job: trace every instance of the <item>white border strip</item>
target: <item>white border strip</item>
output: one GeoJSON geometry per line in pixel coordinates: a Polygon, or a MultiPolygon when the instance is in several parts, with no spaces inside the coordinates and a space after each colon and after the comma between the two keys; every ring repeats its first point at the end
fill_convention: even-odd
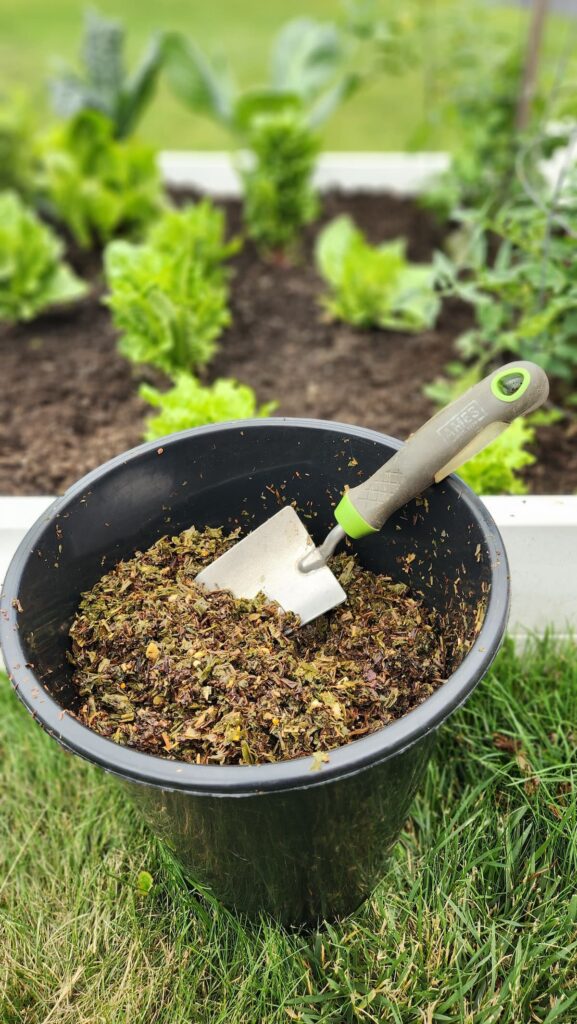
{"type": "MultiPolygon", "coordinates": [[[[321,192],[335,188],[345,192],[364,191],[386,191],[402,196],[412,196],[418,194],[434,176],[446,169],[449,164],[449,155],[443,152],[389,153],[364,152],[330,153],[320,155],[313,182],[321,192]]],[[[191,187],[215,196],[237,197],[242,193],[237,167],[248,161],[247,153],[240,153],[237,158],[224,152],[166,151],[159,155],[161,173],[167,185],[175,187],[191,187]]]]}
{"type": "MultiPolygon", "coordinates": [[[[577,588],[575,582],[577,563],[577,496],[537,496],[523,497],[495,496],[483,499],[501,531],[511,568],[512,600],[509,633],[520,642],[530,633],[543,634],[547,628],[558,637],[577,636],[577,588]]],[[[0,583],[19,543],[29,528],[48,507],[53,499],[46,497],[0,497],[0,583]]]]}
{"type": "Polygon", "coordinates": [[[572,636],[577,640],[577,591],[576,578],[577,556],[577,496],[491,496],[483,499],[498,526],[503,538],[510,565],[512,598],[508,632],[520,641],[532,633],[541,635],[548,629],[558,637],[572,636]]]}

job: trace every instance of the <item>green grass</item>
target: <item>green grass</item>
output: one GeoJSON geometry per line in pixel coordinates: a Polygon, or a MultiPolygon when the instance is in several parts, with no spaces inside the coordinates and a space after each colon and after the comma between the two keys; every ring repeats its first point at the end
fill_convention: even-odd
{"type": "Polygon", "coordinates": [[[64,752],[32,722],[3,679],[0,693],[0,1021],[5,1024],[229,1024],[393,1022],[397,1024],[531,1024],[573,1024],[577,1018],[577,802],[577,647],[554,648],[544,641],[520,660],[508,649],[468,705],[448,725],[387,874],[368,904],[345,922],[308,935],[291,935],[267,921],[246,927],[199,890],[186,886],[112,779],[64,752]],[[149,894],[138,893],[138,874],[148,870],[155,881],[149,894]]]}
{"type": "MultiPolygon", "coordinates": [[[[321,18],[337,18],[341,7],[337,0],[313,0],[288,6],[284,0],[219,0],[213,3],[184,4],[181,0],[164,0],[161,6],[154,0],[115,0],[103,0],[99,5],[105,12],[123,19],[128,27],[130,56],[140,51],[150,33],[159,27],[185,30],[211,52],[225,54],[245,85],[264,80],[271,37],[283,22],[302,13],[321,18]]],[[[0,85],[19,84],[33,91],[39,103],[44,93],[44,84],[57,57],[74,64],[79,48],[81,20],[84,3],[68,0],[4,0],[0,6],[0,85]]],[[[400,78],[384,76],[352,100],[329,124],[325,139],[327,148],[385,150],[403,149],[421,123],[430,95],[430,83],[422,69],[417,68],[400,78]]],[[[162,148],[228,148],[230,141],[226,133],[187,111],[170,95],[163,84],[156,101],[142,124],[141,134],[162,148]]],[[[527,19],[526,10],[504,9],[498,5],[486,15],[517,43],[525,38],[527,19]]],[[[546,55],[552,59],[564,49],[571,24],[565,17],[550,16],[546,39],[546,55]]],[[[436,136],[428,141],[429,148],[441,149],[452,142],[447,128],[440,125],[436,136]]],[[[394,0],[383,0],[384,6],[397,6],[394,0]]],[[[444,0],[436,0],[440,8],[444,0]]]]}

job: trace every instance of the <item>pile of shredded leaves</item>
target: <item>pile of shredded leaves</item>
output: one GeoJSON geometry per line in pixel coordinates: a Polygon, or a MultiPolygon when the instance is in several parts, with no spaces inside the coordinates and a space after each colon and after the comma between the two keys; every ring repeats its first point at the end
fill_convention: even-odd
{"type": "Polygon", "coordinates": [[[447,642],[445,621],[411,594],[406,585],[363,569],[349,553],[339,554],[330,565],[349,597],[346,603],[300,629],[297,618],[260,594],[255,600],[237,600],[226,591],[207,593],[194,582],[197,573],[238,539],[238,532],[224,537],[222,529],[190,529],[177,536],[160,538],[150,549],[120,563],[85,594],[71,629],[74,681],[82,699],[77,718],[102,736],[153,755],[200,764],[236,765],[280,761],[314,753],[316,763],[327,759],[324,752],[379,729],[420,704],[442,684],[455,667],[455,643],[465,653],[458,636],[447,642]]]}

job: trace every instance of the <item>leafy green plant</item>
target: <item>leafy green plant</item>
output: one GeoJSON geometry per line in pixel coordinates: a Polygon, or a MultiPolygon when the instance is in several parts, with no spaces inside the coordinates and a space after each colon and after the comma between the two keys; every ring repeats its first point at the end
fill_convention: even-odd
{"type": "Polygon", "coordinates": [[[253,389],[232,379],[219,379],[210,385],[204,386],[191,374],[180,372],[175,377],[173,387],[164,393],[148,385],[142,385],[138,394],[151,405],[159,409],[161,413],[148,419],[145,436],[145,440],[154,440],[165,435],[209,423],[215,423],[229,420],[268,416],[275,410],[276,403],[270,402],[258,407],[253,389]]]}
{"type": "Polygon", "coordinates": [[[575,239],[577,235],[577,180],[568,182],[568,189],[557,209],[555,199],[540,197],[539,203],[522,196],[503,205],[491,218],[482,213],[468,219],[473,228],[471,244],[457,261],[438,254],[436,261],[438,277],[446,294],[456,295],[473,306],[476,324],[456,341],[457,350],[464,359],[477,361],[481,368],[509,354],[538,362],[559,384],[559,389],[569,402],[574,394],[577,375],[577,282],[574,272],[575,239]]]}
{"type": "MultiPolygon", "coordinates": [[[[561,92],[563,61],[536,78],[539,38],[530,32],[523,41],[515,40],[487,12],[487,0],[470,0],[466,5],[457,0],[446,0],[442,5],[421,5],[422,60],[427,92],[426,122],[415,142],[420,148],[437,148],[436,137],[439,124],[452,131],[455,139],[450,168],[435,181],[423,199],[424,204],[446,219],[462,208],[494,209],[522,190],[515,166],[529,141],[536,139],[544,115],[550,121],[564,116],[561,92]],[[547,94],[542,83],[549,72],[556,84],[547,94]]],[[[539,153],[534,151],[530,175],[539,180],[539,153]]],[[[543,149],[554,148],[563,141],[543,137],[543,149]]]]}
{"type": "Polygon", "coordinates": [[[225,241],[225,216],[223,210],[215,207],[210,200],[206,199],[198,203],[188,205],[177,211],[168,211],[150,228],[146,238],[147,244],[168,257],[173,257],[177,253],[180,266],[188,268],[199,267],[204,275],[211,280],[219,282],[224,281],[228,273],[224,262],[238,251],[240,244],[238,239],[225,241]]]}
{"type": "MultiPolygon", "coordinates": [[[[458,475],[479,495],[526,495],[529,488],[519,473],[527,466],[532,466],[536,458],[526,449],[535,443],[537,428],[559,422],[565,418],[563,413],[556,409],[541,410],[515,420],[484,449],[457,470],[458,475]]],[[[451,362],[446,369],[447,377],[439,377],[423,388],[424,393],[442,409],[473,385],[478,384],[485,373],[479,361],[469,367],[464,367],[458,362],[451,362]]]]}
{"type": "Polygon", "coordinates": [[[344,32],[333,23],[301,18],[286,24],[273,42],[268,83],[241,92],[228,68],[211,61],[193,42],[174,32],[166,39],[166,71],[175,94],[196,112],[212,118],[229,130],[240,144],[250,150],[253,163],[242,171],[246,192],[245,217],[249,234],[265,249],[284,249],[294,242],[303,226],[315,216],[316,205],[311,179],[319,147],[318,130],[339,105],[357,90],[362,80],[360,72],[350,67],[351,45],[344,32]]]}
{"type": "Polygon", "coordinates": [[[440,408],[459,397],[465,391],[479,382],[482,376],[482,370],[479,364],[475,363],[469,367],[465,367],[460,361],[453,361],[445,367],[445,375],[441,375],[423,387],[423,393],[440,408]]]}
{"type": "Polygon", "coordinates": [[[153,229],[146,244],[136,245],[120,240],[109,244],[105,251],[105,271],[110,293],[106,300],[112,312],[115,325],[122,333],[119,346],[121,353],[134,362],[154,365],[170,373],[193,369],[206,363],[214,353],[217,339],[230,320],[226,274],[222,261],[234,251],[236,243],[225,244],[223,215],[207,202],[167,214],[153,229]]]}
{"type": "Polygon", "coordinates": [[[215,120],[234,134],[241,142],[245,142],[252,120],[264,114],[268,115],[289,109],[304,113],[311,128],[317,128],[360,83],[359,73],[345,68],[349,50],[345,36],[333,22],[318,22],[310,18],[299,18],[284,25],[272,44],[269,77],[265,85],[241,90],[227,65],[213,60],[194,43],[180,33],[172,33],[167,36],[165,45],[167,77],[176,95],[196,112],[215,120]]]}
{"type": "Polygon", "coordinates": [[[22,92],[14,91],[6,94],[0,92],[0,190],[11,189],[27,197],[32,193],[34,169],[34,141],[35,123],[30,102],[22,92]]]}
{"type": "Polygon", "coordinates": [[[67,227],[78,244],[86,248],[98,243],[104,243],[118,234],[139,234],[157,217],[165,205],[154,150],[134,141],[118,141],[114,139],[113,124],[107,117],[94,111],[84,111],[49,133],[42,140],[38,181],[40,193],[55,218],[67,227]]]}
{"type": "Polygon", "coordinates": [[[535,457],[525,449],[535,442],[535,430],[526,419],[521,417],[515,421],[483,450],[477,454],[458,470],[458,475],[478,494],[490,495],[497,494],[524,494],[528,492],[528,487],[519,475],[520,470],[535,463],[535,457]]]}
{"type": "Polygon", "coordinates": [[[178,368],[202,366],[211,358],[216,349],[216,340],[230,321],[224,286],[207,281],[199,267],[192,267],[185,276],[174,261],[168,261],[163,254],[146,246],[138,246],[119,240],[107,246],[105,260],[106,278],[111,291],[106,301],[112,311],[114,324],[122,332],[118,348],[125,357],[136,363],[147,363],[171,373],[178,368]]]}
{"type": "MultiPolygon", "coordinates": [[[[475,455],[456,472],[477,494],[524,494],[528,492],[528,487],[519,475],[520,470],[535,463],[535,457],[525,449],[535,443],[537,427],[549,425],[563,419],[563,414],[557,409],[541,409],[526,417],[521,417],[514,421],[484,449],[475,455]]],[[[483,375],[483,370],[479,362],[465,369],[458,361],[447,366],[447,377],[440,377],[424,388],[425,394],[441,409],[480,381],[483,375]]]]}
{"type": "Polygon", "coordinates": [[[125,72],[124,61],[125,29],[120,21],[102,16],[97,10],[89,9],[85,14],[82,53],[83,74],[78,74],[65,67],[49,82],[53,106],[59,117],[68,118],[86,110],[95,110],[104,114],[112,121],[116,138],[124,138],[132,133],[154,95],[157,79],[163,60],[163,34],[157,33],[150,40],[135,70],[130,75],[125,72]]]}
{"type": "Polygon", "coordinates": [[[335,317],[362,328],[378,327],[408,331],[419,331],[434,325],[441,304],[434,288],[435,278],[433,267],[408,263],[405,256],[405,244],[402,239],[372,247],[348,216],[341,216],[332,221],[321,233],[317,241],[316,258],[320,272],[332,291],[324,300],[327,309],[335,317]]]}
{"type": "Polygon", "coordinates": [[[478,49],[476,58],[456,86],[447,102],[446,115],[448,123],[453,125],[458,142],[452,156],[450,168],[436,180],[422,202],[445,220],[461,207],[496,206],[517,183],[514,172],[516,159],[524,140],[515,129],[515,118],[522,73],[521,55],[517,52],[507,53],[498,64],[484,68],[478,49]]]}
{"type": "Polygon", "coordinates": [[[61,259],[63,245],[57,237],[15,193],[7,191],[0,193],[0,319],[9,322],[31,319],[48,307],[74,301],[86,293],[87,287],[61,259]]]}
{"type": "Polygon", "coordinates": [[[318,138],[308,129],[299,113],[287,110],[276,114],[264,114],[253,119],[248,135],[249,145],[255,158],[254,165],[243,172],[245,198],[244,215],[249,235],[265,250],[286,249],[292,244],[303,226],[312,221],[317,214],[319,205],[311,180],[319,148],[318,138]]]}

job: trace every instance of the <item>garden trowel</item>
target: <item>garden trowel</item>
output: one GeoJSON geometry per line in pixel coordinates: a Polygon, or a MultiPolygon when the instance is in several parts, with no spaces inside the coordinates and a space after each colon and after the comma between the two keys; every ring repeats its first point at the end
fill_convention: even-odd
{"type": "Polygon", "coordinates": [[[526,361],[518,361],[506,365],[490,374],[432,417],[386,463],[364,482],[347,490],[334,510],[336,524],[318,548],[292,506],[286,506],[198,574],[197,581],[208,590],[226,590],[240,598],[253,598],[260,592],[300,618],[301,626],[343,602],[347,595],[326,563],[344,537],[357,539],[379,531],[392,514],[431,485],[440,481],[491,442],[517,417],[533,412],[547,399],[549,388],[547,376],[538,365],[526,361]]]}

